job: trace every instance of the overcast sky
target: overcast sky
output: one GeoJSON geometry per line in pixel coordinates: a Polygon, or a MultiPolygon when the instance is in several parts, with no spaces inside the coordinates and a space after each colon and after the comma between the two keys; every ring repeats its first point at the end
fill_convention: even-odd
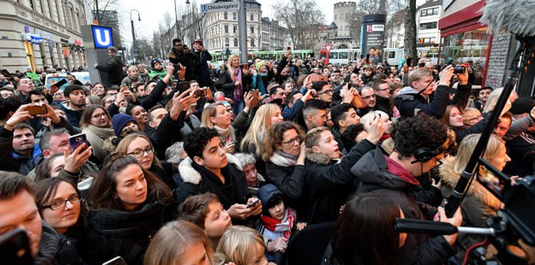
{"type": "MultiPolygon", "coordinates": [[[[134,11],[132,14],[134,19],[134,26],[136,30],[136,37],[144,37],[151,38],[153,33],[158,27],[159,23],[163,20],[163,16],[166,11],[170,13],[171,17],[175,19],[174,10],[174,0],[119,0],[120,9],[127,11],[121,16],[122,22],[121,28],[123,39],[126,45],[131,45],[132,40],[131,35],[130,15],[129,13],[131,9],[136,9],[140,12],[141,22],[137,22],[137,15],[134,11]]],[[[343,1],[321,0],[315,0],[320,10],[324,11],[325,21],[329,25],[333,20],[334,3],[343,1]]],[[[274,18],[274,15],[272,5],[280,1],[286,1],[284,0],[257,0],[262,6],[262,16],[267,17],[274,18]]],[[[177,0],[178,10],[182,9],[185,5],[186,0],[177,0]]],[[[198,5],[212,2],[209,0],[196,0],[198,5]]]]}

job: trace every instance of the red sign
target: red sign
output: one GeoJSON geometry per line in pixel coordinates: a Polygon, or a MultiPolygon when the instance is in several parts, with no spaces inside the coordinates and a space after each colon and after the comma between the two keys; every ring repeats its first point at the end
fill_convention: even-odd
{"type": "Polygon", "coordinates": [[[74,42],[76,45],[82,46],[82,41],[77,39],[75,39],[74,42]]]}

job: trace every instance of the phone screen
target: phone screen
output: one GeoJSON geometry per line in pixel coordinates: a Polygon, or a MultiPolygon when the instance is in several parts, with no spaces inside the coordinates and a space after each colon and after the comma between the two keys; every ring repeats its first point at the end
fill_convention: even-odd
{"type": "Polygon", "coordinates": [[[189,90],[189,83],[187,82],[179,82],[178,85],[179,90],[180,94],[187,90],[188,88],[189,90]]]}

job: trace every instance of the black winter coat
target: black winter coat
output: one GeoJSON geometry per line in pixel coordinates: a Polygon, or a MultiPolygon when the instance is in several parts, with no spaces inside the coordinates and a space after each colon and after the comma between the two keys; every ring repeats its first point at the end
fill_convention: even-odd
{"type": "Polygon", "coordinates": [[[173,206],[171,205],[164,205],[158,201],[147,199],[147,201],[152,201],[144,204],[138,209],[131,212],[111,209],[95,210],[90,213],[90,225],[88,229],[86,248],[83,255],[84,260],[90,264],[100,264],[117,256],[121,256],[129,265],[142,265],[145,252],[149,245],[151,239],[155,234],[166,222],[171,220],[169,212],[173,206]]]}
{"type": "Polygon", "coordinates": [[[120,85],[122,81],[123,77],[123,64],[121,59],[120,56],[115,56],[111,58],[110,59],[107,65],[103,66],[98,65],[96,68],[100,71],[108,73],[109,77],[109,83],[113,85],[120,85]]]}
{"type": "Polygon", "coordinates": [[[308,223],[312,224],[336,220],[341,207],[346,201],[349,195],[355,191],[355,185],[356,177],[350,171],[351,167],[365,154],[369,151],[374,149],[375,145],[367,140],[363,140],[356,145],[351,149],[350,153],[343,157],[339,163],[331,160],[324,155],[312,154],[310,150],[307,150],[307,158],[305,163],[306,175],[305,189],[309,192],[308,197],[308,209],[306,213],[308,223]]]}
{"type": "MultiPolygon", "coordinates": [[[[234,100],[234,95],[235,83],[232,79],[228,70],[222,72],[219,81],[221,89],[224,93],[226,97],[231,99],[234,100]]],[[[242,69],[242,76],[241,81],[243,88],[244,95],[246,91],[249,91],[249,85],[250,85],[252,81],[251,77],[244,74],[242,69]]]]}
{"type": "MultiPolygon", "coordinates": [[[[413,219],[431,219],[435,212],[433,207],[426,204],[420,203],[416,200],[417,194],[422,191],[421,185],[412,183],[390,172],[388,164],[384,154],[380,148],[377,149],[364,155],[351,169],[351,172],[356,175],[361,184],[357,192],[368,192],[379,195],[390,197],[399,204],[406,218],[413,219]]],[[[404,245],[400,250],[398,260],[398,264],[422,264],[429,265],[446,263],[447,259],[455,253],[454,248],[447,242],[443,236],[433,237],[423,234],[409,233],[404,245]]]]}
{"type": "Polygon", "coordinates": [[[179,165],[179,173],[174,175],[174,179],[177,184],[177,188],[175,192],[176,197],[179,204],[183,202],[190,196],[201,194],[208,192],[216,194],[224,208],[228,209],[234,204],[246,204],[250,194],[246,182],[244,174],[235,166],[237,159],[233,156],[227,153],[228,165],[221,170],[225,178],[225,183],[222,183],[218,177],[208,170],[203,167],[198,165],[189,158],[182,161],[179,165]]]}

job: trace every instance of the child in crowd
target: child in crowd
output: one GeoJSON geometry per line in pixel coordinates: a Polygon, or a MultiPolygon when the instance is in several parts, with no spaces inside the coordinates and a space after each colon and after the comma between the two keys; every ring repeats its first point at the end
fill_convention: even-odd
{"type": "Polygon", "coordinates": [[[228,230],[232,225],[231,219],[228,213],[224,209],[217,196],[212,193],[206,193],[198,195],[191,196],[185,200],[185,202],[179,207],[179,220],[184,220],[192,222],[204,230],[208,238],[213,249],[215,249],[224,232],[228,230]]]}
{"type": "Polygon", "coordinates": [[[152,70],[149,75],[149,79],[153,79],[156,75],[159,79],[163,79],[167,74],[167,72],[163,66],[161,61],[158,59],[153,59],[151,62],[151,68],[152,70]]]}
{"type": "Polygon", "coordinates": [[[215,259],[215,264],[221,265],[225,264],[244,265],[254,264],[261,265],[267,265],[268,261],[264,254],[265,248],[262,236],[255,230],[251,228],[243,226],[235,226],[225,232],[217,247],[217,253],[215,259]]]}
{"type": "Polygon", "coordinates": [[[256,227],[260,234],[261,234],[270,241],[274,243],[273,249],[268,249],[266,255],[267,259],[280,265],[282,256],[281,254],[285,252],[288,240],[289,240],[297,220],[296,213],[292,208],[286,208],[283,198],[283,194],[274,184],[267,184],[259,188],[259,194],[258,194],[263,206],[263,214],[258,222],[256,227]]]}

